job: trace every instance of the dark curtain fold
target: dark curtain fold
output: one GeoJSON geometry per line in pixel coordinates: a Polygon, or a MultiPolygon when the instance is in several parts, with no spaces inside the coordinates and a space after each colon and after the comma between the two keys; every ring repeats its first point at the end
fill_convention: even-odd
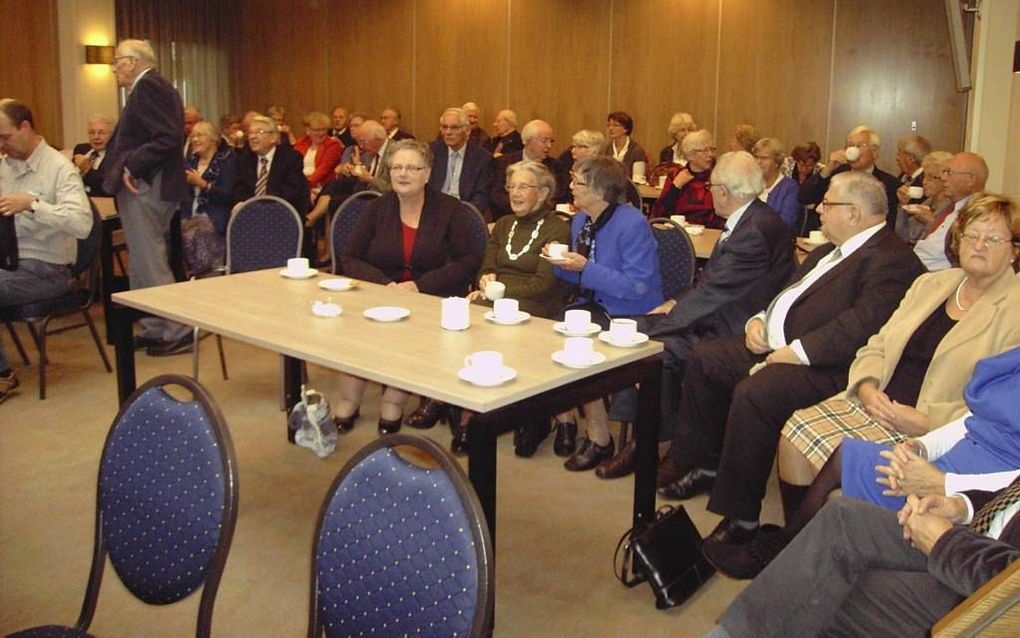
{"type": "Polygon", "coordinates": [[[236,3],[229,0],[116,0],[115,5],[117,41],[127,38],[147,40],[155,49],[158,70],[173,83],[180,93],[185,104],[198,106],[207,120],[217,123],[220,116],[229,110],[231,77],[230,59],[235,31],[229,27],[237,18],[236,3]]]}

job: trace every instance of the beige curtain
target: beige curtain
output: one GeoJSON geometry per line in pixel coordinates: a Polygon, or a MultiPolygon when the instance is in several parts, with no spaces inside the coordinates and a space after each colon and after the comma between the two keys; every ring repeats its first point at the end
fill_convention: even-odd
{"type": "Polygon", "coordinates": [[[229,28],[231,19],[236,19],[234,3],[226,0],[115,0],[117,40],[128,38],[147,40],[154,48],[158,61],[157,68],[180,92],[184,104],[197,106],[206,119],[217,123],[221,115],[229,111],[230,103],[230,56],[233,34],[229,28]]]}

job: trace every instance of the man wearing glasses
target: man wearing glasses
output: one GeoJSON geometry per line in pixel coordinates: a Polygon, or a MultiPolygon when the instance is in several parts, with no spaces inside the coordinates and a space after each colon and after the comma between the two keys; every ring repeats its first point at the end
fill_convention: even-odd
{"type": "Polygon", "coordinates": [[[959,212],[967,203],[973,194],[983,190],[988,176],[988,168],[983,158],[975,153],[963,152],[952,156],[942,176],[946,191],[952,203],[933,213],[933,220],[926,230],[924,236],[914,245],[914,252],[928,270],[933,271],[946,269],[952,266],[948,254],[948,241],[949,231],[959,212]]]}
{"type": "MultiPolygon", "coordinates": [[[[103,163],[105,191],[114,195],[129,251],[130,288],[136,289],[173,283],[174,279],[168,259],[167,240],[171,220],[179,204],[188,200],[188,185],[185,178],[184,145],[184,121],[182,100],[175,88],[155,70],[155,53],[146,42],[139,40],[124,40],[117,45],[112,65],[118,84],[129,91],[128,98],[107,148],[107,157],[103,163]]],[[[135,338],[135,346],[156,357],[190,351],[192,341],[190,327],[166,320],[150,317],[138,321],[139,333],[135,338]]]]}
{"type": "Polygon", "coordinates": [[[557,179],[557,188],[554,197],[555,202],[566,201],[565,194],[569,179],[559,162],[550,153],[555,142],[554,132],[551,125],[541,120],[531,120],[520,130],[524,146],[523,150],[503,154],[495,162],[490,188],[490,197],[493,221],[504,215],[511,214],[509,199],[505,190],[506,169],[517,162],[529,160],[542,162],[557,179]]]}
{"type": "Polygon", "coordinates": [[[492,156],[478,144],[468,144],[468,139],[470,126],[467,112],[461,108],[447,108],[440,118],[440,130],[441,138],[431,143],[433,161],[429,186],[462,201],[471,203],[481,211],[487,211],[489,207],[489,198],[488,191],[492,177],[492,156]]]}

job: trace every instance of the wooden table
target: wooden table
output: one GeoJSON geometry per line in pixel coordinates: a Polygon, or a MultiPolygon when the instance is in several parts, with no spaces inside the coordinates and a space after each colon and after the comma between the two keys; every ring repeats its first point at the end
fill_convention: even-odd
{"type": "Polygon", "coordinates": [[[662,191],[662,189],[654,185],[646,184],[642,184],[634,183],[635,186],[639,194],[643,200],[649,200],[654,201],[658,199],[662,191]]]}
{"type": "Polygon", "coordinates": [[[484,509],[492,535],[495,540],[496,436],[532,419],[546,416],[640,382],[641,388],[637,432],[637,461],[633,518],[637,526],[654,517],[662,344],[653,340],[635,348],[616,348],[596,340],[596,350],[606,355],[606,362],[586,369],[569,369],[551,361],[550,354],[563,348],[564,337],[552,330],[553,322],[536,318],[516,326],[498,326],[483,319],[487,307],[471,306],[471,327],[465,331],[445,331],[440,328],[440,298],[365,283],[350,292],[329,292],[316,287],[327,275],[299,281],[284,279],[274,269],[117,293],[113,295],[118,391],[122,403],[135,387],[131,325],[141,312],[164,317],[285,355],[285,391],[288,407],[298,401],[301,360],[413,392],[477,412],[469,431],[469,475],[484,509]],[[457,379],[466,354],[485,349],[502,350],[507,365],[517,370],[517,378],[498,388],[481,388],[457,379]],[[361,316],[364,309],[379,305],[400,305],[411,310],[410,318],[394,323],[377,323],[361,316]],[[336,318],[318,318],[311,313],[311,302],[329,297],[343,306],[343,314],[336,318]]]}

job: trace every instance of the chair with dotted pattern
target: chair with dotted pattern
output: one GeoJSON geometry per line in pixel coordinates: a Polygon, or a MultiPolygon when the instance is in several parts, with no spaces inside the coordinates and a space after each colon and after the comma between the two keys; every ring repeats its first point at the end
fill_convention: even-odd
{"type": "Polygon", "coordinates": [[[665,218],[657,218],[649,220],[656,241],[664,298],[673,299],[683,291],[692,286],[695,277],[697,260],[694,246],[685,230],[672,220],[665,218]]]}
{"type": "Polygon", "coordinates": [[[484,636],[490,629],[493,610],[492,549],[489,531],[478,500],[460,465],[449,452],[430,440],[401,433],[378,439],[360,450],[340,471],[323,504],[314,542],[309,627],[309,637],[375,635],[484,636]]]}
{"type": "MultiPolygon", "coordinates": [[[[238,495],[236,458],[224,417],[205,388],[181,375],[163,375],[150,380],[130,396],[119,412],[107,436],[99,467],[96,527],[93,559],[82,609],[75,627],[46,626],[17,632],[16,637],[86,636],[94,615],[107,556],[124,586],[137,598],[153,606],[175,603],[202,587],[195,635],[209,637],[214,603],[236,524],[238,495]],[[174,397],[183,393],[191,394],[186,402],[174,397]],[[173,396],[165,389],[176,385],[173,396]]],[[[147,633],[140,628],[134,635],[147,633]]]]}
{"type": "Polygon", "coordinates": [[[337,210],[333,217],[330,228],[330,244],[331,266],[333,274],[340,274],[341,258],[344,248],[353,232],[356,225],[368,203],[382,194],[380,192],[370,191],[360,191],[349,196],[337,210]]]}

